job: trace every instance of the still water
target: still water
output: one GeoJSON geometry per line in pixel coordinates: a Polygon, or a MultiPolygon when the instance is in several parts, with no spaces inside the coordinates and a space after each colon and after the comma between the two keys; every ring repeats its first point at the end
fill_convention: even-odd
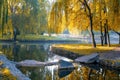
{"type": "MultiPolygon", "coordinates": [[[[32,80],[120,80],[120,71],[105,67],[104,68],[97,65],[93,66],[95,65],[85,66],[87,65],[73,64],[77,66],[74,70],[72,69],[63,70],[59,70],[58,65],[42,67],[37,67],[39,68],[33,67],[34,68],[26,67],[19,67],[19,68],[23,74],[24,73],[27,76],[32,80]],[[60,77],[61,74],[64,75],[64,77],[60,77]],[[67,75],[65,75],[67,73],[71,73],[67,75]]],[[[43,44],[14,44],[10,43],[12,44],[0,44],[0,51],[1,51],[11,60],[17,62],[25,60],[35,60],[44,62],[49,61],[47,62],[54,61],[58,61],[62,59],[63,60],[68,60],[68,61],[70,60],[66,58],[50,52],[49,49],[52,44],[45,43],[43,44]]]]}

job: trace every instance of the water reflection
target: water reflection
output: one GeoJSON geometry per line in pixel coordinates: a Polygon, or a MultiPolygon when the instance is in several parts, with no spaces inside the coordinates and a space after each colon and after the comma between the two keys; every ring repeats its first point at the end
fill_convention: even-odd
{"type": "MultiPolygon", "coordinates": [[[[120,71],[118,70],[110,69],[95,65],[96,66],[91,65],[87,66],[89,65],[81,65],[76,64],[77,66],[73,71],[72,69],[71,73],[62,78],[60,78],[58,74],[60,73],[60,70],[58,70],[58,66],[57,65],[53,66],[49,66],[36,68],[23,67],[19,67],[20,70],[25,74],[31,78],[31,80],[119,80],[120,78],[119,73],[120,75],[120,71]]],[[[0,44],[0,51],[1,51],[11,60],[16,61],[20,61],[28,59],[31,59],[41,61],[57,61],[61,59],[67,60],[67,58],[59,56],[55,54],[49,52],[49,46],[52,44],[0,44]]],[[[65,70],[64,73],[65,73],[70,70],[65,70]]]]}
{"type": "MultiPolygon", "coordinates": [[[[66,77],[67,80],[119,80],[119,75],[113,71],[108,70],[98,71],[97,71],[93,69],[88,68],[90,67],[81,66],[83,67],[79,67],[74,70],[70,75],[66,77]]],[[[65,78],[62,78],[62,79],[59,80],[65,80],[65,78]]]]}

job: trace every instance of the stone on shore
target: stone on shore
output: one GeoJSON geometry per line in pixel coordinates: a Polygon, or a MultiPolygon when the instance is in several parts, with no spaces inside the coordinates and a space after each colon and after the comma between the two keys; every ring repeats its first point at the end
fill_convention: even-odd
{"type": "Polygon", "coordinates": [[[80,57],[79,56],[76,60],[75,58],[75,62],[86,63],[92,63],[100,61],[99,60],[99,55],[96,53],[88,55],[80,57]]]}
{"type": "Polygon", "coordinates": [[[16,66],[21,66],[32,67],[36,67],[37,65],[37,67],[46,65],[43,63],[45,62],[42,62],[34,60],[25,60],[23,61],[15,63],[18,65],[16,66]]]}
{"type": "Polygon", "coordinates": [[[59,61],[59,65],[58,68],[59,66],[58,73],[59,77],[62,78],[66,76],[72,72],[75,68],[73,64],[70,62],[62,60],[59,61]]]}
{"type": "Polygon", "coordinates": [[[32,80],[30,79],[26,76],[18,69],[16,67],[15,63],[7,59],[5,55],[0,55],[0,61],[4,62],[3,63],[1,66],[3,67],[1,68],[5,68],[9,69],[11,74],[17,78],[17,80],[32,80]]]}

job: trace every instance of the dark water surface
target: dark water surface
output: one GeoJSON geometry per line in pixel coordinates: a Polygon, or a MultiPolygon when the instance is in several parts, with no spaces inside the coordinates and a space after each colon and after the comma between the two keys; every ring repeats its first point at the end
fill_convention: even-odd
{"type": "MultiPolygon", "coordinates": [[[[120,80],[120,72],[119,70],[115,70],[108,68],[101,67],[98,65],[92,65],[88,66],[76,64],[73,64],[77,66],[74,70],[72,69],[60,70],[58,69],[58,65],[52,66],[41,67],[37,68],[33,67],[34,68],[24,67],[19,67],[20,70],[27,76],[31,78],[31,80],[120,80]],[[72,72],[71,73],[64,77],[60,78],[60,75],[64,75],[68,73],[70,72],[72,72]]],[[[0,47],[0,51],[1,51],[11,60],[17,62],[25,60],[36,60],[45,62],[48,61],[58,61],[62,59],[65,60],[69,61],[70,60],[64,57],[60,56],[59,56],[50,52],[49,51],[50,45],[53,45],[51,44],[46,43],[42,44],[12,44],[2,44],[1,42],[0,47]]]]}

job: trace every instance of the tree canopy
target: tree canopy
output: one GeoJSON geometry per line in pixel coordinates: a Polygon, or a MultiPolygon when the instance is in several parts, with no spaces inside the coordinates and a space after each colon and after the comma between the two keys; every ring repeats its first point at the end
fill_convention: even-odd
{"type": "Polygon", "coordinates": [[[105,42],[110,44],[109,39],[109,31],[113,30],[114,31],[119,32],[120,30],[120,22],[119,24],[120,16],[120,0],[1,0],[0,3],[0,23],[1,37],[4,37],[4,35],[9,35],[9,38],[12,38],[13,36],[14,27],[21,35],[28,34],[41,34],[45,32],[48,32],[49,34],[54,33],[62,33],[66,30],[68,30],[70,34],[78,34],[78,35],[83,31],[87,30],[91,33],[93,44],[95,47],[94,32],[95,31],[100,32],[101,34],[101,42],[103,46],[103,38],[105,38],[105,42]]]}
{"type": "MultiPolygon", "coordinates": [[[[49,25],[50,28],[53,27],[53,32],[59,31],[60,32],[61,32],[67,28],[71,33],[76,33],[78,34],[83,31],[87,30],[91,32],[92,40],[93,40],[93,44],[95,47],[94,35],[93,31],[97,31],[101,32],[101,40],[102,40],[105,34],[105,44],[107,44],[107,38],[108,40],[108,44],[110,44],[109,37],[109,31],[113,30],[118,31],[119,31],[119,27],[120,11],[120,0],[71,0],[67,1],[63,0],[57,0],[53,5],[50,16],[50,21],[47,22],[51,25],[49,25]],[[57,27],[58,25],[60,26],[58,27],[57,27]],[[54,24],[57,24],[57,26],[56,25],[54,24]],[[59,24],[58,23],[59,21],[59,24]]],[[[103,41],[102,41],[102,45],[103,45],[103,41]]]]}

